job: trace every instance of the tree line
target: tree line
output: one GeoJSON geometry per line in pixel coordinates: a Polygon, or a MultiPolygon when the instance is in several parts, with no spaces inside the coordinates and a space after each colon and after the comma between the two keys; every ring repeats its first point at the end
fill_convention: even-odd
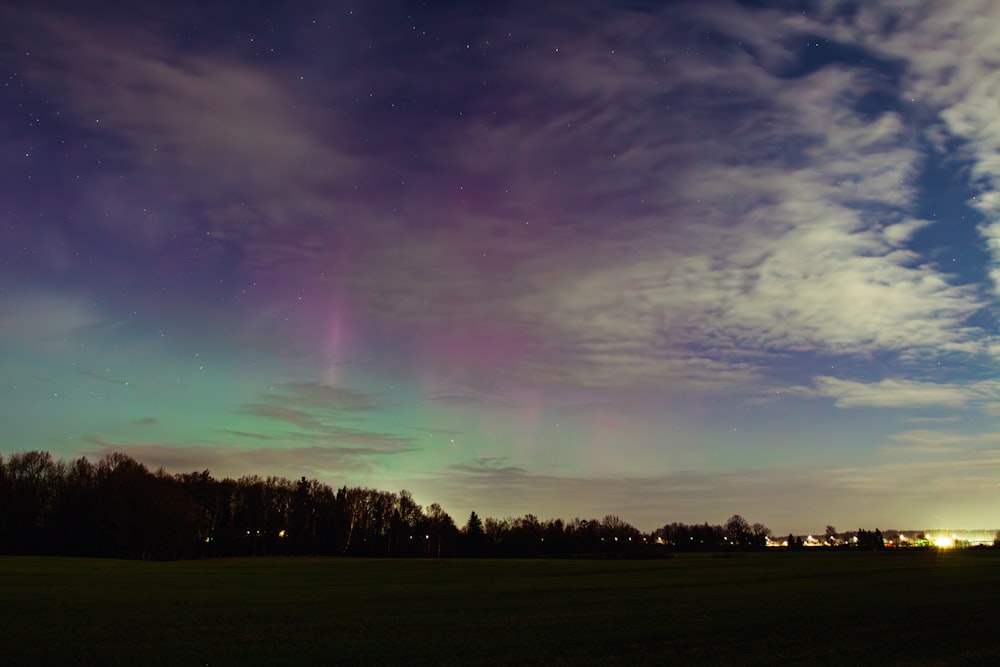
{"type": "Polygon", "coordinates": [[[67,462],[40,450],[0,456],[0,554],[63,555],[165,560],[210,557],[285,555],[330,555],[404,557],[657,557],[677,551],[757,550],[765,547],[772,533],[767,527],[735,515],[722,525],[672,523],[646,534],[612,514],[600,519],[542,520],[531,514],[516,518],[480,518],[474,511],[461,528],[437,502],[424,508],[405,490],[395,493],[360,487],[333,488],[316,480],[250,476],[216,479],[208,471],[170,474],[162,469],[154,471],[124,453],[113,453],[93,463],[84,457],[67,462]]]}

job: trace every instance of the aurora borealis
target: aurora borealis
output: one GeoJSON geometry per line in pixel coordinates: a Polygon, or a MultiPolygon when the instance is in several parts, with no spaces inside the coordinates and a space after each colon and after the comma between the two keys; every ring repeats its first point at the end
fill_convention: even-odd
{"type": "Polygon", "coordinates": [[[172,472],[210,469],[214,475],[273,474],[412,492],[420,503],[439,502],[460,524],[467,515],[619,516],[646,530],[671,521],[720,522],[737,511],[782,533],[842,526],[993,528],[1000,499],[1000,348],[996,343],[1000,268],[1000,31],[1000,1],[698,2],[413,3],[387,0],[367,3],[132,3],[125,12],[109,3],[12,2],[0,10],[0,452],[46,449],[58,457],[99,457],[116,450],[172,472]]]}

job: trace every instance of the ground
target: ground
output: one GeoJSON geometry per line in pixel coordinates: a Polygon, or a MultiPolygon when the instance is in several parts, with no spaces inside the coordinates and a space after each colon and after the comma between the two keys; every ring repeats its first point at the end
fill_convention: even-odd
{"type": "Polygon", "coordinates": [[[1000,586],[1000,554],[990,550],[942,550],[871,553],[787,552],[738,556],[680,555],[670,559],[642,561],[485,560],[238,559],[157,563],[88,559],[0,557],[0,621],[5,665],[71,664],[130,665],[501,664],[988,664],[1000,657],[992,619],[1000,586]]]}

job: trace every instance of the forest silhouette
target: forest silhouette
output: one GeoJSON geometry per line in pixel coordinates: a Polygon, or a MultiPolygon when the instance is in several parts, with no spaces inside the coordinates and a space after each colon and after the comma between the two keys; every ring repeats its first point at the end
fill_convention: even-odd
{"type": "MultiPolygon", "coordinates": [[[[646,534],[613,514],[600,519],[540,519],[531,513],[518,518],[480,518],[474,510],[461,528],[437,502],[422,508],[406,489],[397,493],[358,487],[333,488],[315,480],[252,476],[216,479],[208,471],[170,474],[162,469],[154,471],[124,453],[111,453],[95,463],[83,457],[71,461],[57,460],[42,450],[0,456],[0,554],[83,556],[165,560],[216,557],[291,555],[332,555],[386,557],[580,557],[628,558],[665,557],[676,551],[744,551],[765,549],[772,531],[735,513],[724,525],[672,523],[646,534]]],[[[881,532],[859,531],[866,539],[854,543],[867,550],[883,547],[881,532]]],[[[789,535],[789,549],[803,544],[789,535]]]]}

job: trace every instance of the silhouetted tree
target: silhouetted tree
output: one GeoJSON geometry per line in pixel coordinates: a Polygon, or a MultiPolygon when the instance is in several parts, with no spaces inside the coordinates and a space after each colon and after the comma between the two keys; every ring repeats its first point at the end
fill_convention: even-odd
{"type": "Polygon", "coordinates": [[[565,533],[565,527],[564,522],[560,519],[549,519],[542,525],[543,535],[542,539],[544,543],[543,554],[555,556],[566,556],[568,551],[568,546],[565,533]]]}
{"type": "Polygon", "coordinates": [[[752,525],[750,538],[752,548],[759,549],[764,549],[767,545],[767,541],[771,536],[771,530],[763,524],[758,522],[752,525]]]}
{"type": "Polygon", "coordinates": [[[609,555],[613,555],[618,557],[633,554],[639,551],[641,540],[641,533],[632,526],[615,515],[606,515],[601,523],[599,531],[602,544],[602,552],[609,555]]]}
{"type": "Polygon", "coordinates": [[[160,500],[156,497],[152,475],[144,465],[122,453],[116,452],[107,455],[97,463],[96,474],[98,511],[103,520],[99,530],[109,555],[116,557],[133,558],[150,558],[150,549],[154,531],[158,528],[153,521],[153,509],[160,500]]]}
{"type": "Polygon", "coordinates": [[[477,556],[481,555],[485,533],[482,521],[474,510],[472,511],[463,530],[465,542],[465,553],[470,556],[477,556]]]}
{"type": "Polygon", "coordinates": [[[528,514],[523,517],[512,521],[509,539],[511,549],[518,555],[524,557],[535,557],[541,554],[544,547],[543,540],[543,528],[538,518],[532,514],[528,514]]]}
{"type": "Polygon", "coordinates": [[[725,523],[725,536],[730,545],[737,547],[747,548],[753,545],[751,528],[748,522],[740,514],[735,514],[725,523]]]}
{"type": "Polygon", "coordinates": [[[500,556],[504,555],[504,541],[509,529],[506,520],[488,517],[483,521],[484,538],[487,554],[493,556],[500,556]]]}
{"type": "Polygon", "coordinates": [[[62,482],[62,489],[59,502],[55,513],[55,521],[61,538],[58,553],[65,555],[78,555],[93,556],[102,555],[102,539],[97,511],[97,500],[98,486],[95,466],[84,456],[65,467],[62,482]]]}
{"type": "Polygon", "coordinates": [[[410,492],[404,489],[400,491],[396,499],[396,505],[393,517],[393,533],[395,544],[392,554],[400,556],[421,556],[424,548],[419,538],[419,534],[424,521],[424,517],[422,507],[416,503],[410,492]]]}
{"type": "Polygon", "coordinates": [[[291,495],[287,527],[283,529],[284,533],[279,530],[279,541],[283,541],[288,544],[288,550],[296,554],[317,554],[317,516],[314,495],[319,492],[319,482],[307,480],[303,475],[295,485],[291,495]]]}
{"type": "Polygon", "coordinates": [[[11,500],[9,490],[6,467],[2,453],[0,453],[0,554],[8,553],[7,536],[8,538],[8,516],[11,505],[11,500]]]}
{"type": "Polygon", "coordinates": [[[440,557],[454,554],[459,532],[452,519],[438,503],[432,503],[428,508],[425,525],[426,556],[440,557]]]}
{"type": "Polygon", "coordinates": [[[8,480],[8,495],[11,507],[8,518],[8,534],[13,553],[50,553],[52,533],[49,529],[58,500],[60,470],[48,452],[31,451],[11,454],[6,465],[6,476],[8,480]]]}
{"type": "Polygon", "coordinates": [[[656,536],[666,544],[678,551],[710,551],[724,548],[728,543],[724,528],[717,525],[713,526],[706,523],[699,525],[688,525],[683,523],[673,522],[656,531],[656,536]]]}
{"type": "Polygon", "coordinates": [[[602,550],[599,532],[600,524],[596,519],[584,519],[576,518],[566,527],[567,537],[570,544],[570,548],[574,554],[585,556],[595,556],[600,554],[602,550]]]}
{"type": "Polygon", "coordinates": [[[384,555],[387,550],[387,545],[392,543],[391,534],[394,517],[399,507],[399,501],[395,494],[375,490],[343,487],[337,492],[337,501],[341,536],[341,553],[355,555],[384,555]]]}
{"type": "Polygon", "coordinates": [[[883,550],[885,546],[884,539],[880,530],[876,528],[876,531],[871,531],[859,529],[856,535],[856,548],[866,550],[883,550]]]}

